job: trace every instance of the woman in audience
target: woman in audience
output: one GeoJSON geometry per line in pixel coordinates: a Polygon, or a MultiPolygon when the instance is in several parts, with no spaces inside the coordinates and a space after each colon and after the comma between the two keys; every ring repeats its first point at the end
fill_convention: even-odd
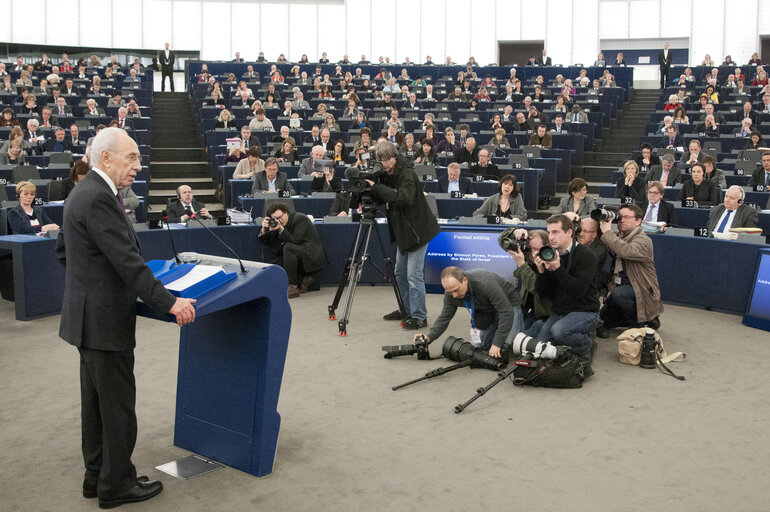
{"type": "Polygon", "coordinates": [[[495,130],[499,128],[503,128],[502,116],[498,113],[494,113],[492,118],[490,122],[490,130],[495,130]]]}
{"type": "Polygon", "coordinates": [[[720,189],[711,182],[705,179],[705,169],[703,165],[695,163],[691,168],[691,179],[684,181],[680,194],[680,200],[693,200],[695,207],[709,207],[719,204],[720,200],[720,189]]]}
{"type": "Polygon", "coordinates": [[[359,135],[361,139],[354,144],[354,150],[358,156],[359,150],[363,149],[365,152],[369,152],[370,147],[374,145],[371,137],[372,131],[370,127],[362,128],[359,135]]]}
{"type": "Polygon", "coordinates": [[[237,127],[235,125],[234,120],[229,110],[223,109],[217,119],[216,128],[236,129],[237,127]]]}
{"type": "Polygon", "coordinates": [[[114,79],[113,68],[111,67],[107,67],[103,76],[104,81],[105,80],[112,80],[114,79]]]}
{"type": "Polygon", "coordinates": [[[334,152],[333,157],[334,165],[347,165],[348,151],[343,140],[339,139],[335,141],[333,150],[334,152]]]}
{"type": "Polygon", "coordinates": [[[486,87],[480,87],[478,92],[477,93],[474,97],[474,99],[478,102],[490,102],[491,98],[488,94],[486,87]]]}
{"type": "Polygon", "coordinates": [[[760,66],[762,65],[762,61],[759,57],[757,52],[754,52],[751,57],[751,58],[748,62],[749,67],[750,66],[760,66]]]}
{"type": "Polygon", "coordinates": [[[235,74],[231,72],[232,73],[228,73],[228,75],[225,81],[225,83],[232,84],[236,83],[237,79],[235,74]]]}
{"type": "Polygon", "coordinates": [[[3,152],[0,152],[0,165],[11,165],[13,166],[25,164],[25,154],[22,147],[22,141],[14,140],[9,143],[7,151],[3,152]]]}
{"type": "Polygon", "coordinates": [[[224,161],[225,164],[230,163],[235,163],[239,162],[247,157],[247,151],[242,143],[240,145],[228,151],[224,161]]]}
{"type": "Polygon", "coordinates": [[[11,129],[8,139],[3,145],[0,149],[0,153],[8,153],[10,145],[13,141],[19,141],[22,145],[22,149],[24,153],[28,155],[32,154],[33,149],[29,143],[24,137],[24,133],[19,125],[11,129]]]}
{"type": "Polygon", "coordinates": [[[365,114],[362,110],[358,110],[356,114],[356,119],[351,125],[351,129],[356,130],[360,130],[364,128],[371,128],[368,122],[365,114]]]}
{"type": "Polygon", "coordinates": [[[233,96],[240,97],[244,93],[246,93],[251,101],[255,98],[252,90],[248,87],[246,81],[239,81],[237,89],[233,96]]]}
{"type": "Polygon", "coordinates": [[[363,80],[363,81],[359,87],[360,92],[365,92],[371,90],[372,86],[370,80],[367,78],[363,80]]]}
{"type": "Polygon", "coordinates": [[[718,188],[720,190],[727,188],[726,179],[723,171],[716,168],[716,159],[710,155],[706,155],[703,159],[703,165],[705,172],[704,179],[712,183],[714,187],[718,188]]]}
{"type": "Polygon", "coordinates": [[[396,78],[399,80],[411,80],[406,68],[402,68],[402,69],[398,77],[396,78]]]}
{"type": "Polygon", "coordinates": [[[284,83],[284,78],[281,73],[280,70],[276,69],[274,73],[272,74],[271,78],[271,82],[274,83],[284,83]]]}
{"type": "Polygon", "coordinates": [[[290,75],[294,78],[299,79],[300,75],[300,70],[299,66],[295,65],[290,69],[290,75]]]}
{"type": "Polygon", "coordinates": [[[34,234],[59,229],[59,226],[54,223],[47,215],[41,206],[32,206],[36,191],[35,185],[27,181],[22,181],[16,185],[16,193],[20,204],[7,211],[7,218],[9,230],[9,234],[34,234]]]}
{"type": "Polygon", "coordinates": [[[685,84],[693,84],[695,80],[695,78],[692,72],[691,68],[687,67],[684,71],[685,80],[685,84]]]}
{"type": "Polygon", "coordinates": [[[21,114],[38,117],[40,113],[36,101],[37,101],[35,96],[31,94],[28,94],[20,111],[21,114]]]}
{"type": "Polygon", "coordinates": [[[329,89],[330,88],[326,85],[322,85],[320,90],[318,93],[317,97],[320,99],[333,99],[333,96],[329,89]]]}
{"type": "Polygon", "coordinates": [[[207,90],[207,95],[210,95],[209,96],[215,91],[222,95],[222,93],[221,84],[217,81],[213,81],[212,82],[213,78],[212,76],[209,82],[209,86],[207,90]]]}
{"type": "Polygon", "coordinates": [[[420,154],[421,150],[419,144],[415,144],[414,134],[409,133],[404,136],[404,147],[401,155],[409,160],[414,161],[420,154]]]}
{"type": "Polygon", "coordinates": [[[426,141],[429,141],[434,148],[437,143],[437,138],[435,132],[436,129],[434,125],[430,124],[425,127],[425,132],[423,136],[419,139],[419,143],[422,144],[426,141]]]}
{"type": "Polygon", "coordinates": [[[465,80],[466,77],[465,72],[459,70],[455,84],[461,86],[459,87],[463,87],[465,80]]]}
{"type": "Polygon", "coordinates": [[[606,68],[600,80],[600,85],[603,87],[616,87],[617,85],[614,77],[606,68]]]}
{"type": "Polygon", "coordinates": [[[614,66],[623,67],[627,66],[627,64],[624,58],[624,56],[622,52],[618,52],[616,56],[616,60],[613,64],[614,66]]]}
{"type": "Polygon", "coordinates": [[[587,196],[587,182],[581,178],[575,178],[568,184],[568,196],[562,198],[558,207],[557,213],[562,213],[573,212],[582,218],[589,216],[591,211],[596,209],[596,202],[594,198],[587,196]]]}
{"type": "Polygon", "coordinates": [[[260,100],[255,100],[252,104],[250,108],[251,108],[251,114],[252,116],[256,116],[256,111],[260,109],[260,108],[264,109],[263,104],[260,100]]]}
{"type": "Polygon", "coordinates": [[[710,103],[717,104],[719,104],[719,94],[718,92],[713,85],[709,85],[706,89],[706,94],[708,99],[710,103]]]}
{"type": "Polygon", "coordinates": [[[331,132],[341,132],[340,127],[335,118],[333,114],[327,113],[324,119],[324,124],[322,128],[327,128],[331,132]]]}
{"type": "Polygon", "coordinates": [[[680,104],[674,110],[672,118],[672,122],[676,124],[690,124],[688,116],[686,116],[684,109],[680,104]]]}
{"type": "Polygon", "coordinates": [[[340,178],[335,176],[335,170],[334,166],[329,167],[324,167],[323,179],[314,179],[310,188],[314,191],[329,192],[334,192],[341,191],[343,188],[342,182],[340,178]]]}
{"type": "Polygon", "coordinates": [[[240,160],[234,171],[233,179],[252,179],[254,175],[258,172],[264,171],[265,167],[265,163],[261,156],[262,152],[259,146],[254,145],[250,147],[246,153],[246,158],[240,160]]]}
{"type": "Polygon", "coordinates": [[[671,94],[669,97],[668,102],[664,107],[664,111],[668,111],[676,109],[679,105],[678,100],[678,96],[675,94],[671,94]]]}
{"type": "Polygon", "coordinates": [[[17,88],[24,87],[33,88],[33,83],[29,76],[29,72],[26,70],[22,70],[20,73],[20,77],[15,84],[17,88]]]}
{"type": "Polygon", "coordinates": [[[305,64],[309,63],[309,60],[307,54],[303,54],[299,62],[300,63],[305,64]]]}
{"type": "Polygon", "coordinates": [[[436,150],[438,153],[445,154],[449,157],[454,157],[454,154],[462,147],[460,143],[456,139],[456,137],[454,129],[448,126],[445,130],[445,139],[439,142],[436,146],[436,150]]]}
{"type": "Polygon", "coordinates": [[[276,109],[280,107],[277,101],[277,98],[274,93],[268,92],[264,102],[262,102],[262,108],[266,110],[269,109],[276,109]]]}
{"type": "Polygon", "coordinates": [[[767,74],[764,69],[760,67],[757,69],[757,73],[751,85],[754,86],[764,86],[768,85],[768,79],[767,74]]]}
{"type": "Polygon", "coordinates": [[[20,122],[15,116],[15,112],[12,108],[8,107],[3,109],[2,113],[2,117],[0,119],[0,127],[9,127],[20,126],[20,122]]]}
{"type": "Polygon", "coordinates": [[[358,95],[357,95],[355,86],[354,85],[350,85],[342,96],[342,100],[354,99],[357,104],[359,101],[358,95]]]}
{"type": "Polygon", "coordinates": [[[434,122],[435,118],[434,114],[427,112],[425,115],[421,127],[425,128],[428,126],[434,126],[434,122]]]}
{"type": "Polygon", "coordinates": [[[726,55],[724,60],[722,64],[722,66],[734,66],[735,64],[732,59],[730,55],[726,55]]]}
{"type": "Polygon", "coordinates": [[[480,217],[495,216],[506,219],[512,219],[517,218],[522,221],[527,220],[527,212],[521,195],[519,191],[515,175],[511,174],[507,174],[500,179],[498,186],[498,193],[491,196],[484,201],[481,207],[474,212],[473,216],[480,217]]]}
{"type": "Polygon", "coordinates": [[[274,156],[279,162],[283,162],[292,163],[299,161],[298,153],[296,150],[296,143],[294,137],[287,137],[282,143],[280,148],[276,151],[274,156]]]}
{"type": "Polygon", "coordinates": [[[506,133],[505,129],[503,127],[495,129],[494,134],[492,138],[489,143],[489,145],[493,145],[502,148],[507,148],[511,146],[507,138],[505,137],[506,133]]]}
{"type": "Polygon", "coordinates": [[[714,67],[714,62],[710,55],[706,53],[703,60],[700,64],[702,66],[714,67]]]}
{"type": "Polygon", "coordinates": [[[437,163],[437,155],[434,149],[434,145],[431,139],[423,138],[420,142],[420,150],[417,157],[415,159],[415,164],[427,165],[431,165],[435,166],[437,163]]]}
{"type": "Polygon", "coordinates": [[[89,172],[90,168],[89,163],[81,159],[74,162],[70,171],[70,175],[66,181],[65,200],[80,180],[89,172]]]}
{"type": "Polygon", "coordinates": [[[616,183],[616,192],[615,197],[622,198],[631,197],[634,202],[644,201],[646,197],[646,192],[645,183],[643,179],[639,177],[639,168],[635,161],[627,161],[624,166],[624,178],[616,183]]]}
{"type": "Polygon", "coordinates": [[[322,122],[326,120],[325,119],[327,114],[327,109],[326,104],[322,103],[320,103],[317,107],[317,109],[315,113],[311,117],[311,119],[320,119],[322,122]]]}
{"type": "Polygon", "coordinates": [[[750,138],[746,142],[743,148],[745,150],[758,150],[763,149],[764,145],[763,142],[762,133],[757,129],[752,130],[750,138]]]}
{"type": "Polygon", "coordinates": [[[546,95],[541,86],[540,85],[536,85],[532,96],[532,100],[537,102],[541,102],[545,100],[546,99],[546,95]]]}
{"type": "Polygon", "coordinates": [[[566,93],[570,96],[574,96],[576,94],[576,90],[573,86],[572,80],[568,79],[566,79],[564,85],[562,89],[562,94],[566,93]]]}
{"type": "Polygon", "coordinates": [[[555,106],[554,104],[553,110],[557,112],[567,113],[568,109],[565,100],[564,96],[561,95],[556,98],[555,106]]]}
{"type": "Polygon", "coordinates": [[[352,84],[353,80],[353,76],[351,72],[349,71],[345,73],[344,78],[345,82],[349,85],[352,84]]]}
{"type": "Polygon", "coordinates": [[[648,143],[644,143],[641,147],[641,155],[634,160],[639,170],[640,175],[645,175],[649,172],[651,167],[655,165],[661,165],[661,161],[658,156],[652,154],[652,145],[648,143]]]}

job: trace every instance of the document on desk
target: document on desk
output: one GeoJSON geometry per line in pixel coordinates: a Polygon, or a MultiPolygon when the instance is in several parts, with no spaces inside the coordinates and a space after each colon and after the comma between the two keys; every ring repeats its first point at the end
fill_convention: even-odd
{"type": "Polygon", "coordinates": [[[195,265],[191,270],[181,277],[169,283],[164,286],[170,291],[175,291],[180,292],[185,290],[223,271],[220,266],[199,265],[195,265]]]}

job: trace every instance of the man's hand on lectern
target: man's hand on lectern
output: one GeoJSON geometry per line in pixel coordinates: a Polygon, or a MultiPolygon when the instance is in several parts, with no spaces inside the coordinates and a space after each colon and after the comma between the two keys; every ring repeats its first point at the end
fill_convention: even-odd
{"type": "Polygon", "coordinates": [[[170,310],[169,314],[176,316],[176,319],[179,326],[183,326],[193,322],[195,318],[195,310],[193,304],[198,301],[194,299],[177,298],[175,303],[170,310]]]}

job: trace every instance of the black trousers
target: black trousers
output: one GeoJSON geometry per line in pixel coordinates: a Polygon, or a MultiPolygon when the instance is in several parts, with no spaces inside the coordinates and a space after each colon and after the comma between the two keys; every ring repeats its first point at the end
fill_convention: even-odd
{"type": "Polygon", "coordinates": [[[282,259],[283,267],[287,274],[289,284],[299,286],[303,277],[311,272],[307,269],[317,270],[317,266],[306,249],[299,245],[291,243],[285,243],[283,247],[282,259]]]}
{"type": "MultiPolygon", "coordinates": [[[[661,65],[660,70],[660,88],[662,89],[666,87],[666,82],[670,67],[662,67],[661,65]]],[[[172,85],[172,89],[173,91],[173,87],[172,85]]]]}
{"type": "Polygon", "coordinates": [[[97,490],[99,497],[108,499],[126,491],[136,485],[136,470],[131,459],[137,436],[137,422],[135,413],[136,391],[133,369],[134,365],[134,350],[118,351],[107,351],[95,350],[79,347],[80,359],[82,437],[82,450],[86,469],[85,482],[97,482],[97,490]]]}
{"type": "Polygon", "coordinates": [[[170,84],[170,88],[171,92],[175,92],[174,91],[173,68],[169,67],[161,67],[162,78],[161,89],[163,93],[165,90],[165,85],[166,77],[168,77],[170,84]]]}

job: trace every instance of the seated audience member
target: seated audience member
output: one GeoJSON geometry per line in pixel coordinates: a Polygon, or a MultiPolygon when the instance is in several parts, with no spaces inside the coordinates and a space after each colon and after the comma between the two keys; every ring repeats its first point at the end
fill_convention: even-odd
{"type": "Polygon", "coordinates": [[[541,147],[545,149],[552,149],[552,138],[551,134],[547,133],[547,129],[546,125],[541,123],[537,128],[537,132],[532,135],[529,140],[528,145],[541,147]]]}
{"type": "Polygon", "coordinates": [[[554,123],[551,128],[550,133],[560,135],[565,135],[571,133],[571,128],[570,130],[569,125],[564,123],[564,114],[557,114],[554,119],[554,123]]]}
{"type": "Polygon", "coordinates": [[[557,209],[557,213],[564,213],[571,212],[576,214],[582,218],[590,215],[590,212],[596,208],[596,200],[587,195],[587,182],[581,178],[575,178],[568,184],[568,196],[562,198],[557,209]]]}
{"type": "MultiPolygon", "coordinates": [[[[426,341],[436,340],[445,332],[458,308],[465,308],[467,304],[473,304],[471,315],[472,330],[478,330],[478,338],[470,340],[472,344],[488,351],[489,356],[500,358],[503,345],[510,345],[521,327],[521,297],[512,283],[494,273],[484,269],[477,269],[465,271],[456,266],[449,266],[442,271],[441,282],[445,291],[442,311],[425,337],[426,341]]],[[[416,334],[414,340],[422,335],[416,334]]]]}
{"type": "Polygon", "coordinates": [[[742,150],[760,150],[765,148],[765,145],[763,141],[762,133],[758,130],[754,129],[751,134],[751,136],[746,142],[742,150]]]}
{"type": "Polygon", "coordinates": [[[676,225],[675,216],[675,206],[663,199],[664,191],[664,187],[662,183],[658,181],[652,181],[647,184],[647,197],[646,201],[640,201],[638,204],[643,213],[643,222],[664,222],[670,226],[676,225]]]}
{"type": "Polygon", "coordinates": [[[612,222],[600,221],[601,239],[615,257],[610,292],[600,312],[600,316],[605,328],[620,327],[634,328],[646,325],[657,330],[660,326],[659,315],[664,311],[660,296],[660,290],[656,272],[652,242],[641,228],[643,213],[638,205],[627,204],[620,207],[617,233],[612,231],[612,222]]]}
{"type": "Polygon", "coordinates": [[[508,148],[512,146],[505,135],[506,134],[505,129],[501,128],[497,128],[494,132],[492,139],[490,139],[489,145],[495,146],[501,148],[508,148]]]}
{"type": "Polygon", "coordinates": [[[762,154],[761,161],[761,167],[756,169],[752,174],[748,186],[755,188],[758,186],[764,186],[766,191],[767,191],[770,186],[770,151],[767,151],[762,154]]]}
{"type": "Polygon", "coordinates": [[[661,166],[661,159],[656,155],[652,155],[652,146],[648,143],[644,143],[641,148],[641,155],[634,160],[638,167],[640,175],[646,175],[654,165],[661,166]]]}
{"type": "Polygon", "coordinates": [[[252,189],[252,194],[259,192],[277,192],[281,190],[288,190],[291,195],[296,194],[285,173],[278,170],[279,164],[275,158],[268,158],[264,165],[265,170],[261,172],[257,172],[252,178],[254,182],[252,189]]]}
{"type": "Polygon", "coordinates": [[[17,140],[8,141],[7,151],[0,152],[0,165],[12,165],[10,166],[23,165],[26,163],[26,156],[23,150],[23,145],[21,141],[17,140]]]}
{"type": "Polygon", "coordinates": [[[567,116],[567,122],[574,123],[588,123],[588,117],[586,113],[582,111],[579,105],[575,104],[572,108],[571,112],[567,116]]]}
{"type": "Polygon", "coordinates": [[[508,174],[502,177],[498,184],[498,192],[486,199],[479,209],[474,212],[474,216],[495,216],[507,219],[513,219],[517,218],[522,221],[527,221],[527,212],[521,195],[518,188],[515,175],[508,174]]]}
{"type": "Polygon", "coordinates": [[[232,116],[229,110],[223,109],[217,118],[215,128],[224,129],[236,129],[235,121],[232,116]]]}
{"type": "Polygon", "coordinates": [[[638,202],[644,200],[645,194],[645,183],[643,179],[639,177],[637,164],[633,161],[627,161],[624,166],[624,175],[623,180],[617,180],[615,197],[620,198],[631,198],[634,202],[638,202]]]}
{"type": "Polygon", "coordinates": [[[645,179],[649,182],[654,181],[658,181],[664,184],[664,186],[675,186],[679,181],[682,172],[676,167],[673,155],[669,154],[665,154],[660,158],[661,166],[654,166],[650,168],[645,179]]]}
{"type": "Polygon", "coordinates": [[[710,181],[714,186],[720,190],[727,188],[726,179],[723,171],[716,168],[716,159],[710,155],[705,155],[702,162],[705,170],[705,175],[704,177],[706,181],[710,181]]]}
{"type": "MultiPolygon", "coordinates": [[[[263,261],[282,266],[288,275],[288,298],[299,297],[301,293],[320,289],[320,284],[317,277],[323,269],[325,260],[323,248],[319,237],[312,222],[305,214],[298,212],[290,212],[288,206],[280,201],[268,205],[259,236],[263,249],[263,261]],[[270,225],[271,218],[275,224],[272,228],[270,225]]],[[[266,167],[275,166],[277,170],[277,163],[269,159],[266,167]]]]}
{"type": "Polygon", "coordinates": [[[418,154],[414,160],[415,164],[427,165],[431,165],[435,166],[437,163],[437,155],[434,149],[433,142],[429,139],[423,139],[420,143],[420,149],[418,154]]]}
{"type": "Polygon", "coordinates": [[[480,152],[476,145],[475,137],[467,137],[464,146],[455,152],[455,161],[460,164],[467,163],[470,165],[478,162],[478,156],[480,152]]]}
{"type": "Polygon", "coordinates": [[[248,127],[250,131],[274,131],[274,127],[271,120],[266,118],[265,115],[266,114],[264,109],[257,109],[255,118],[250,121],[248,127]]]}
{"type": "Polygon", "coordinates": [[[233,175],[233,179],[252,179],[256,173],[264,171],[265,167],[265,163],[263,159],[261,159],[261,148],[257,146],[252,146],[247,151],[247,158],[239,161],[236,167],[233,175]]]}
{"type": "Polygon", "coordinates": [[[185,223],[192,218],[193,215],[204,218],[211,218],[211,216],[203,203],[195,200],[193,194],[191,187],[187,185],[181,185],[177,190],[177,197],[168,203],[165,212],[167,222],[176,223],[185,223]]]}
{"type": "Polygon", "coordinates": [[[689,144],[689,151],[683,154],[680,160],[682,164],[689,164],[702,163],[705,155],[702,153],[701,148],[700,142],[697,140],[692,140],[689,144]]]}
{"type": "Polygon", "coordinates": [[[333,164],[328,166],[324,166],[320,177],[314,178],[311,186],[311,190],[320,192],[341,191],[343,187],[341,179],[335,175],[335,168],[333,164]]]}
{"type": "Polygon", "coordinates": [[[709,214],[708,231],[715,233],[727,233],[732,228],[753,228],[757,227],[758,219],[758,212],[751,206],[744,204],[745,193],[741,187],[737,186],[732,186],[726,191],[723,203],[713,207],[709,214]]]}
{"type": "Polygon", "coordinates": [[[680,200],[692,200],[695,207],[700,207],[713,206],[719,204],[720,193],[720,189],[710,182],[705,180],[705,170],[703,164],[694,164],[691,169],[691,179],[684,181],[680,194],[680,200]]]}
{"type": "Polygon", "coordinates": [[[90,170],[89,165],[86,161],[79,159],[72,164],[69,177],[65,180],[66,184],[65,196],[65,200],[77,184],[90,170]]]}
{"type": "Polygon", "coordinates": [[[454,158],[455,154],[462,146],[456,139],[455,132],[450,126],[445,129],[445,138],[438,143],[435,148],[437,153],[444,154],[450,158],[454,158]]]}
{"type": "Polygon", "coordinates": [[[64,128],[56,127],[54,131],[54,137],[47,140],[44,145],[44,152],[73,152],[73,146],[65,139],[66,132],[64,128]]]}
{"type": "Polygon", "coordinates": [[[704,123],[709,115],[714,117],[714,124],[718,125],[725,124],[726,120],[723,114],[720,112],[715,111],[714,105],[709,103],[704,106],[704,113],[699,120],[704,123]]]}
{"type": "Polygon", "coordinates": [[[299,158],[295,141],[293,137],[287,136],[281,143],[281,147],[276,150],[275,157],[279,163],[285,162],[290,163],[298,162],[299,158]]]}
{"type": "Polygon", "coordinates": [[[50,230],[55,230],[60,228],[47,215],[42,207],[32,205],[36,193],[36,189],[35,185],[27,181],[22,181],[16,185],[16,193],[18,198],[19,204],[7,211],[7,218],[9,234],[31,234],[44,233],[50,230]]]}
{"type": "Polygon", "coordinates": [[[329,157],[333,160],[333,166],[343,166],[347,164],[348,155],[348,151],[343,140],[339,139],[334,142],[333,149],[329,157]]]}
{"type": "Polygon", "coordinates": [[[104,109],[98,107],[96,102],[93,98],[89,98],[86,103],[87,103],[87,108],[82,111],[82,115],[85,117],[104,117],[105,115],[104,109]]]}
{"type": "Polygon", "coordinates": [[[311,176],[315,178],[322,177],[322,173],[315,170],[315,162],[324,159],[325,152],[322,146],[318,145],[311,148],[311,155],[303,160],[298,171],[298,177],[302,178],[304,176],[311,176]]]}
{"type": "Polygon", "coordinates": [[[490,163],[490,156],[489,151],[485,148],[478,150],[478,161],[476,164],[470,165],[469,172],[475,176],[484,176],[485,179],[491,179],[498,180],[500,177],[500,171],[496,164],[490,163]]]}
{"type": "Polygon", "coordinates": [[[683,138],[679,134],[676,125],[670,124],[672,125],[667,126],[666,131],[662,145],[667,148],[671,148],[675,149],[682,146],[683,142],[683,138]]]}
{"type": "Polygon", "coordinates": [[[420,145],[415,143],[415,139],[413,134],[409,133],[404,136],[404,146],[401,152],[402,156],[403,156],[409,160],[413,161],[420,156],[422,149],[420,145]]]}
{"type": "Polygon", "coordinates": [[[444,193],[459,192],[464,195],[473,193],[471,180],[465,177],[461,177],[461,172],[460,165],[455,162],[451,162],[447,168],[447,174],[438,179],[439,192],[444,193]]]}

